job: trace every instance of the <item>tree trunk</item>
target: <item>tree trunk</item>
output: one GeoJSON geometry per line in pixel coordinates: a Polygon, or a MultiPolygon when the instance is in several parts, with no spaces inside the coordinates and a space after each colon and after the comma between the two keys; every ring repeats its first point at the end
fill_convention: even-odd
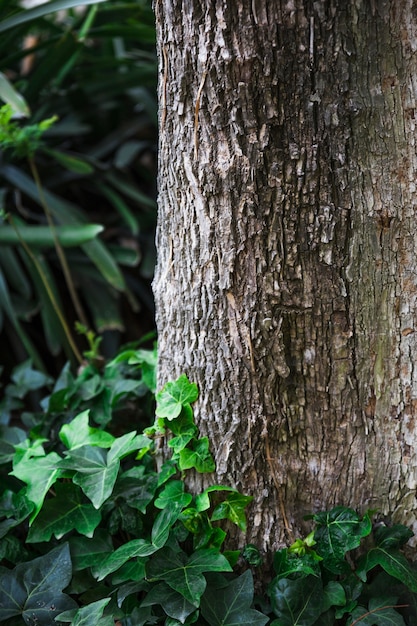
{"type": "Polygon", "coordinates": [[[159,384],[185,373],[201,389],[197,412],[200,430],[210,438],[217,463],[217,480],[255,496],[246,539],[270,550],[304,532],[303,515],[342,504],[359,509],[370,507],[416,529],[416,477],[417,341],[417,266],[415,113],[417,89],[417,13],[411,0],[156,0],[159,62],[160,136],[158,263],[154,285],[160,350],[159,384]]]}

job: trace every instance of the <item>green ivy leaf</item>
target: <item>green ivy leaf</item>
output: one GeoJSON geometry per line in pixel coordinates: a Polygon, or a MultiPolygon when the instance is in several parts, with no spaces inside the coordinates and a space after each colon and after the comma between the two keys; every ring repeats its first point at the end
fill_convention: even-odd
{"type": "Polygon", "coordinates": [[[156,417],[166,418],[172,420],[179,416],[183,406],[190,404],[197,400],[198,396],[198,391],[196,383],[190,383],[186,375],[182,374],[175,382],[168,382],[156,396],[157,405],[156,412],[156,417]]]}
{"type": "Polygon", "coordinates": [[[157,357],[157,350],[155,346],[155,350],[145,350],[141,349],[136,351],[128,361],[128,364],[137,364],[141,366],[142,374],[142,379],[145,384],[150,390],[151,392],[155,393],[157,380],[156,379],[157,357]]]}
{"type": "Polygon", "coordinates": [[[355,623],[355,626],[405,626],[405,623],[400,613],[397,612],[392,606],[397,601],[390,599],[388,596],[383,598],[371,598],[367,609],[362,606],[357,606],[350,616],[350,621],[355,623]]]}
{"type": "MultiPolygon", "coordinates": [[[[78,571],[101,564],[103,560],[113,549],[111,538],[106,529],[96,529],[92,538],[75,535],[69,538],[69,543],[73,565],[73,570],[78,571]]],[[[95,513],[97,512],[93,509],[95,513]]]]}
{"type": "Polygon", "coordinates": [[[23,482],[27,484],[26,496],[30,501],[34,503],[35,507],[30,517],[30,524],[36,518],[42,506],[45,497],[50,488],[61,475],[62,473],[58,466],[62,460],[57,453],[52,452],[47,455],[32,457],[23,456],[19,462],[15,465],[11,474],[23,482]]]}
{"type": "Polygon", "coordinates": [[[15,447],[23,442],[26,438],[26,433],[20,428],[16,427],[0,426],[0,464],[4,465],[5,464],[11,462],[15,454],[15,447]]]}
{"type": "Polygon", "coordinates": [[[110,434],[100,429],[89,426],[89,410],[85,410],[77,416],[68,424],[63,425],[59,433],[60,439],[68,449],[74,449],[86,445],[97,446],[104,448],[110,448],[115,438],[110,434]]]}
{"type": "Polygon", "coordinates": [[[68,469],[75,470],[72,480],[77,485],[79,485],[85,494],[91,501],[97,510],[110,496],[117,478],[120,465],[119,459],[109,463],[105,452],[102,448],[87,446],[83,446],[66,452],[66,458],[61,461],[60,465],[61,469],[68,469]]]}
{"type": "Polygon", "coordinates": [[[105,608],[110,601],[110,598],[105,598],[94,602],[93,602],[75,611],[66,611],[58,616],[57,621],[62,622],[71,622],[71,626],[90,626],[93,624],[96,626],[114,626],[114,620],[111,615],[104,619],[101,619],[105,608]]]}
{"type": "Polygon", "coordinates": [[[209,442],[207,437],[204,437],[192,442],[191,448],[186,448],[180,451],[179,458],[179,467],[181,471],[188,469],[195,468],[200,473],[210,473],[215,471],[215,464],[209,450],[209,442]]]}
{"type": "Polygon", "coordinates": [[[96,566],[92,570],[94,575],[98,581],[102,580],[109,574],[117,570],[129,560],[138,557],[145,557],[154,553],[157,549],[150,542],[143,539],[137,539],[128,542],[113,552],[104,559],[96,566]]]}
{"type": "Polygon", "coordinates": [[[377,528],[374,533],[374,539],[377,546],[385,549],[400,548],[415,534],[411,531],[412,530],[401,524],[397,524],[390,527],[382,526],[377,528]]]}
{"type": "Polygon", "coordinates": [[[53,379],[43,373],[32,368],[32,360],[28,360],[15,368],[11,376],[14,385],[8,385],[7,390],[8,394],[21,399],[25,397],[30,391],[34,391],[40,389],[45,386],[52,384],[53,379]]]}
{"type": "Polygon", "coordinates": [[[101,514],[88,503],[84,503],[82,493],[80,489],[71,483],[58,483],[55,488],[56,492],[56,496],[46,501],[30,530],[27,538],[27,542],[32,543],[36,543],[50,540],[53,534],[59,540],[67,533],[75,529],[81,534],[91,538],[95,530],[101,520],[101,514]]]}
{"type": "Polygon", "coordinates": [[[227,496],[226,500],[218,505],[214,510],[210,520],[215,521],[223,519],[228,519],[238,526],[242,531],[246,531],[246,520],[245,509],[249,503],[253,500],[253,496],[245,496],[239,493],[232,493],[227,496]]]}
{"type": "Polygon", "coordinates": [[[118,460],[144,447],[149,447],[152,443],[150,439],[143,435],[137,435],[135,430],[115,439],[108,453],[108,463],[111,464],[114,460],[118,460]]]}
{"type": "Polygon", "coordinates": [[[25,624],[36,624],[40,626],[56,626],[55,618],[63,611],[76,607],[76,603],[67,595],[61,591],[69,585],[72,573],[70,556],[68,544],[65,543],[44,555],[31,561],[19,564],[12,570],[3,569],[0,578],[0,622],[16,616],[21,616],[25,624]]]}
{"type": "Polygon", "coordinates": [[[339,582],[335,581],[331,581],[324,587],[323,594],[323,598],[322,611],[327,611],[330,607],[335,606],[345,606],[346,602],[346,593],[344,588],[339,582]]]}
{"type": "Polygon", "coordinates": [[[197,495],[195,499],[196,509],[201,512],[209,509],[211,505],[209,495],[211,493],[216,493],[224,491],[228,491],[238,493],[236,489],[232,487],[219,485],[212,485],[205,489],[202,493],[197,495]]]}
{"type": "Polygon", "coordinates": [[[149,579],[156,581],[164,581],[173,589],[179,593],[187,600],[196,607],[199,607],[200,599],[206,588],[206,582],[203,572],[214,571],[231,571],[231,568],[226,558],[216,550],[206,549],[196,551],[189,557],[182,551],[175,552],[170,548],[164,548],[157,553],[146,566],[148,580],[149,579]]]}
{"type": "Polygon", "coordinates": [[[286,579],[275,580],[270,586],[269,591],[270,598],[273,611],[278,618],[277,624],[281,626],[313,626],[322,613],[323,591],[322,582],[320,578],[312,577],[300,578],[294,580],[286,579]]]}
{"type": "Polygon", "coordinates": [[[372,529],[371,521],[368,512],[362,518],[353,510],[342,506],[338,506],[327,512],[323,512],[315,515],[313,517],[317,527],[314,533],[314,539],[316,542],[316,551],[324,560],[324,564],[327,568],[336,573],[340,573],[340,567],[346,564],[343,562],[345,553],[360,546],[361,539],[369,535],[372,529]]]}
{"type": "Polygon", "coordinates": [[[195,605],[191,603],[179,593],[169,587],[166,583],[162,582],[151,589],[142,602],[140,606],[145,607],[151,606],[158,604],[161,606],[167,615],[183,624],[189,615],[191,615],[196,609],[195,605]]]}
{"type": "Polygon", "coordinates": [[[180,504],[171,504],[169,508],[165,508],[158,514],[154,521],[152,529],[151,537],[152,545],[158,550],[164,546],[168,539],[171,528],[178,518],[181,510],[180,504]]]}
{"type": "Polygon", "coordinates": [[[187,506],[192,500],[191,494],[185,493],[185,486],[182,481],[176,480],[168,483],[156,499],[154,503],[155,506],[160,509],[169,508],[179,508],[181,509],[187,506]]]}
{"type": "Polygon", "coordinates": [[[280,578],[290,578],[294,573],[298,576],[301,574],[305,576],[311,575],[316,576],[320,576],[319,558],[314,554],[306,553],[300,556],[290,553],[288,549],[284,548],[276,552],[274,556],[274,568],[277,575],[276,580],[280,578]]]}
{"type": "Polygon", "coordinates": [[[211,586],[206,590],[201,600],[201,613],[210,626],[234,626],[238,624],[240,626],[264,626],[270,619],[258,611],[251,608],[254,592],[252,572],[249,569],[240,576],[226,585],[219,588],[211,586]]]}
{"type": "Polygon", "coordinates": [[[121,474],[118,478],[114,487],[112,497],[115,498],[122,498],[128,502],[129,506],[139,510],[144,514],[148,505],[153,499],[158,486],[158,476],[154,473],[145,473],[145,467],[141,465],[135,466],[121,474]]]}
{"type": "Polygon", "coordinates": [[[388,574],[399,580],[413,592],[417,593],[417,572],[411,566],[403,554],[396,550],[387,550],[380,546],[372,549],[359,560],[356,572],[361,580],[366,581],[368,572],[378,565],[384,569],[388,574]]]}

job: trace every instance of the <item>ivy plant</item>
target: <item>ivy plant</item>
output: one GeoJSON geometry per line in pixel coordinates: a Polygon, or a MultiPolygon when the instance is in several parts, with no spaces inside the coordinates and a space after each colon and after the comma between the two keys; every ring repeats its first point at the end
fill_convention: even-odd
{"type": "Polygon", "coordinates": [[[245,529],[245,507],[252,500],[230,487],[212,485],[199,494],[191,494],[185,485],[187,471],[213,472],[214,464],[207,438],[200,437],[193,418],[192,404],[198,397],[197,387],[184,376],[167,384],[156,396],[155,422],[139,430],[130,430],[117,416],[141,403],[149,403],[140,420],[149,410],[155,389],[156,351],[128,348],[107,364],[100,361],[97,342],[91,337],[88,359],[75,377],[66,366],[56,382],[35,370],[29,361],[14,370],[11,383],[5,388],[2,402],[0,466],[3,479],[0,500],[0,621],[9,626],[25,623],[46,626],[59,624],[113,626],[116,621],[128,626],[147,624],[204,624],[208,625],[266,624],[270,619],[253,607],[253,579],[250,569],[239,576],[232,571],[240,553],[224,550],[226,531],[221,528],[221,520],[228,520],[245,529]],[[171,453],[161,465],[159,449],[163,440],[171,453]],[[29,411],[30,401],[40,406],[29,411]],[[213,597],[220,602],[213,608],[213,597]],[[14,425],[18,415],[22,423],[14,425]],[[48,395],[41,395],[49,387],[48,395]]]}
{"type": "Polygon", "coordinates": [[[279,550],[274,557],[275,576],[269,586],[268,593],[274,617],[271,626],[405,626],[417,623],[416,601],[417,587],[417,570],[404,556],[402,549],[414,533],[403,525],[372,525],[370,511],[362,516],[350,508],[338,506],[331,510],[313,515],[314,529],[304,540],[299,539],[290,547],[279,550]]]}

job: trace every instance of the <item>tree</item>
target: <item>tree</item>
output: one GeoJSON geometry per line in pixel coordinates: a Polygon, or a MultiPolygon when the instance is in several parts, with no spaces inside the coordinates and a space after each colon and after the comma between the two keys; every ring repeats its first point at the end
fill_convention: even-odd
{"type": "Polygon", "coordinates": [[[341,504],[373,509],[416,528],[416,470],[417,346],[416,321],[417,280],[415,115],[417,87],[417,13],[406,0],[290,0],[233,0],[156,0],[156,13],[159,60],[160,138],[158,261],[154,284],[160,349],[159,384],[184,372],[199,385],[200,396],[197,412],[201,430],[210,437],[217,462],[217,478],[255,496],[246,538],[270,549],[302,531],[304,514],[341,504]]]}

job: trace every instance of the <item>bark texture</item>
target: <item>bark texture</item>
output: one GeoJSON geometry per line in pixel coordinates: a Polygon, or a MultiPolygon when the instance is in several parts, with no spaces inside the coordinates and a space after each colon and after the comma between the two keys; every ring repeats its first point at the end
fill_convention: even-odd
{"type": "Polygon", "coordinates": [[[160,352],[159,385],[184,372],[200,386],[197,414],[201,431],[211,438],[219,479],[255,497],[246,538],[269,550],[302,531],[302,515],[338,504],[373,508],[416,529],[416,478],[417,343],[416,110],[417,82],[417,8],[413,0],[156,0],[159,62],[160,138],[158,265],[154,284],[160,352]]]}

